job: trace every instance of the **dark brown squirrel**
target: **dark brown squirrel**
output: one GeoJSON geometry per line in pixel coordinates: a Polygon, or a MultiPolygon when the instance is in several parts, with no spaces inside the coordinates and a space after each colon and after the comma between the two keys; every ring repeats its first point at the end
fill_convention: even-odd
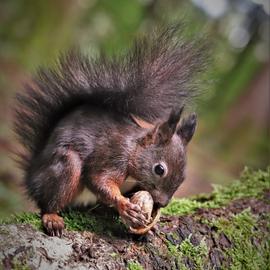
{"type": "Polygon", "coordinates": [[[43,225],[49,235],[61,236],[64,228],[64,220],[58,215],[61,210],[75,201],[86,188],[101,202],[115,207],[122,218],[135,227],[145,225],[146,219],[139,206],[131,203],[122,190],[131,177],[139,189],[149,191],[157,208],[166,206],[185,177],[186,147],[193,135],[196,124],[196,115],[192,113],[180,119],[184,108],[199,92],[193,76],[204,69],[204,45],[199,42],[185,42],[179,39],[179,26],[170,26],[137,39],[131,49],[126,53],[118,57],[91,59],[77,52],[72,52],[60,57],[57,68],[41,68],[33,79],[17,97],[15,124],[15,130],[24,148],[24,152],[19,154],[21,164],[25,173],[24,177],[29,196],[36,202],[41,211],[43,225]]]}

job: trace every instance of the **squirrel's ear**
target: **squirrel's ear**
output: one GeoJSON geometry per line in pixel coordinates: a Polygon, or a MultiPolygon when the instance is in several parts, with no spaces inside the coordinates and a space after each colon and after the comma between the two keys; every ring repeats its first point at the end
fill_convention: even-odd
{"type": "Polygon", "coordinates": [[[156,126],[152,124],[132,114],[130,115],[133,121],[140,127],[146,129],[152,129],[156,126]]]}
{"type": "Polygon", "coordinates": [[[179,121],[184,108],[185,107],[181,107],[181,108],[177,110],[173,109],[170,114],[168,120],[162,123],[155,126],[152,125],[152,129],[142,138],[138,141],[141,145],[145,146],[153,144],[160,145],[168,143],[172,137],[176,130],[177,125],[179,121]]]}
{"type": "Polygon", "coordinates": [[[184,108],[184,106],[181,107],[181,108],[177,110],[175,109],[172,110],[169,117],[167,121],[163,122],[159,127],[157,131],[157,134],[155,142],[157,144],[165,144],[169,141],[170,141],[176,130],[177,125],[179,121],[184,108]]]}
{"type": "Polygon", "coordinates": [[[192,138],[195,131],[196,126],[197,122],[197,117],[195,113],[193,113],[186,118],[184,118],[179,127],[177,131],[177,133],[182,139],[184,143],[184,144],[188,144],[189,142],[192,138]]]}
{"type": "Polygon", "coordinates": [[[142,146],[143,147],[147,147],[145,146],[151,145],[155,143],[155,139],[157,134],[157,131],[159,127],[157,124],[155,127],[148,132],[147,133],[146,135],[138,140],[138,144],[142,146]]]}

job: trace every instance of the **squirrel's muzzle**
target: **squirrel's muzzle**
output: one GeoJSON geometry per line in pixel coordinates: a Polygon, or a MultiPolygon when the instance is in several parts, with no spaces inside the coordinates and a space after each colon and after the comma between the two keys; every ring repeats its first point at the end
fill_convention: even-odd
{"type": "Polygon", "coordinates": [[[155,207],[159,208],[162,207],[166,207],[170,201],[171,197],[168,196],[168,195],[157,190],[152,190],[154,191],[150,191],[150,192],[152,196],[154,201],[155,207]]]}

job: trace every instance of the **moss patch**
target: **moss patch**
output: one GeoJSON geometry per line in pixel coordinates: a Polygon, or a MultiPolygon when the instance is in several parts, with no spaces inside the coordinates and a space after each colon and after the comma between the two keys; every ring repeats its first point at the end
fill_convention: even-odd
{"type": "Polygon", "coordinates": [[[178,269],[184,269],[182,270],[190,269],[185,265],[192,265],[194,270],[195,269],[205,269],[206,264],[208,260],[208,248],[204,240],[201,241],[199,245],[196,246],[191,243],[190,238],[187,238],[178,245],[173,245],[171,242],[167,241],[168,251],[169,249],[169,254],[171,257],[176,259],[175,264],[175,268],[178,269]]]}
{"type": "Polygon", "coordinates": [[[30,224],[35,228],[39,230],[43,229],[42,228],[42,225],[40,215],[36,213],[25,213],[27,212],[13,215],[9,218],[1,221],[0,224],[14,224],[19,223],[30,224]]]}
{"type": "Polygon", "coordinates": [[[144,270],[144,268],[137,262],[133,261],[129,261],[128,264],[128,270],[144,270]]]}
{"type": "Polygon", "coordinates": [[[254,197],[258,198],[262,196],[264,190],[270,189],[270,167],[265,171],[253,171],[247,168],[243,172],[239,181],[235,181],[234,183],[227,187],[218,186],[214,186],[214,191],[209,195],[202,195],[189,199],[174,199],[166,208],[162,209],[162,213],[168,215],[181,215],[193,213],[195,211],[200,208],[217,208],[225,205],[232,201],[232,200],[249,197],[254,197]]]}
{"type": "Polygon", "coordinates": [[[31,269],[30,265],[29,267],[26,261],[23,262],[15,259],[15,261],[14,259],[11,263],[12,265],[12,269],[15,270],[31,270],[31,269]]]}
{"type": "MultiPolygon", "coordinates": [[[[204,195],[189,199],[174,199],[168,206],[162,210],[162,214],[173,215],[190,214],[200,208],[217,208],[225,205],[235,199],[254,196],[255,197],[260,197],[264,190],[270,189],[270,168],[266,171],[259,171],[255,172],[245,168],[240,180],[227,187],[216,187],[213,193],[209,195],[204,195]]],[[[112,209],[106,208],[96,209],[92,210],[82,209],[78,210],[74,209],[70,209],[63,212],[62,215],[64,217],[66,228],[70,230],[82,231],[86,230],[100,234],[105,234],[111,236],[119,236],[119,234],[124,235],[126,231],[125,227],[121,222],[117,214],[112,209]]],[[[20,213],[0,222],[0,223],[25,223],[33,225],[36,229],[42,229],[41,221],[39,215],[35,213],[20,213]]]]}
{"type": "MultiPolygon", "coordinates": [[[[124,225],[121,221],[117,214],[110,209],[95,209],[95,211],[90,210],[86,208],[81,209],[68,209],[62,212],[61,215],[64,219],[65,223],[65,228],[68,230],[80,231],[84,231],[84,230],[106,235],[113,237],[114,236],[119,236],[119,234],[123,234],[127,231],[124,225]]],[[[43,230],[42,226],[41,219],[40,215],[36,213],[21,213],[12,216],[8,219],[1,221],[2,224],[7,224],[22,223],[31,225],[38,230],[43,230]]]]}
{"type": "Polygon", "coordinates": [[[211,225],[217,228],[217,233],[224,233],[232,243],[232,247],[225,249],[225,256],[231,259],[232,262],[229,268],[233,270],[240,269],[254,270],[258,269],[263,270],[269,269],[270,249],[270,238],[268,233],[259,229],[258,219],[255,215],[254,216],[248,208],[242,212],[232,217],[230,220],[222,218],[217,220],[211,220],[211,225]]]}
{"type": "Polygon", "coordinates": [[[121,221],[118,215],[111,210],[113,209],[102,209],[102,211],[92,211],[86,210],[84,211],[80,210],[70,209],[62,213],[65,223],[67,230],[83,231],[85,230],[97,233],[98,234],[103,234],[108,235],[112,237],[122,232],[123,233],[127,231],[124,225],[121,221]]]}
{"type": "MultiPolygon", "coordinates": [[[[216,245],[213,249],[222,254],[221,264],[219,269],[227,269],[236,270],[240,269],[255,270],[269,270],[270,252],[269,220],[270,214],[264,214],[263,218],[255,215],[251,213],[250,209],[246,209],[238,214],[227,217],[217,218],[211,220],[207,220],[207,224],[212,228],[211,237],[215,238],[216,245]],[[227,245],[225,247],[222,241],[222,236],[229,240],[227,245]]],[[[206,241],[203,239],[200,243],[195,245],[190,241],[192,234],[179,244],[174,244],[170,241],[166,241],[169,253],[168,257],[174,259],[174,268],[187,270],[191,268],[196,270],[209,269],[213,268],[209,259],[210,254],[213,250],[207,246],[206,241]]]]}

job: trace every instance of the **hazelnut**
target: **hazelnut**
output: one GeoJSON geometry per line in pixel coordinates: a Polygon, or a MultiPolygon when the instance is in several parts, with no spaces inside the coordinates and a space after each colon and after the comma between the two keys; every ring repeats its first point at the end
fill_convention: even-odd
{"type": "Polygon", "coordinates": [[[148,232],[158,221],[160,216],[160,212],[159,208],[158,210],[153,209],[154,207],[154,202],[152,197],[149,192],[145,191],[138,191],[132,196],[130,200],[131,202],[140,206],[143,212],[146,216],[147,222],[148,222],[147,226],[143,227],[139,227],[133,228],[134,227],[129,227],[130,232],[134,233],[135,234],[144,234],[148,232]]]}

